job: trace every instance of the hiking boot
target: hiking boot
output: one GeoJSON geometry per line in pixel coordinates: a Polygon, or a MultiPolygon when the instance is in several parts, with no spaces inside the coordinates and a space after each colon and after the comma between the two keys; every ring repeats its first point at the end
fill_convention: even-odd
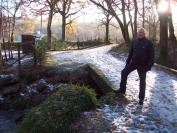
{"type": "Polygon", "coordinates": [[[123,94],[125,94],[125,92],[124,92],[119,89],[118,90],[114,90],[114,93],[123,94]]]}
{"type": "Polygon", "coordinates": [[[144,99],[140,99],[139,101],[139,105],[143,105],[144,99]]]}

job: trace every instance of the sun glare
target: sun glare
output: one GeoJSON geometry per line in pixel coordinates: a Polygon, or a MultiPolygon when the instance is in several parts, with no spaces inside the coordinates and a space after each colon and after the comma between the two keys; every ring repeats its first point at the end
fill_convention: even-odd
{"type": "Polygon", "coordinates": [[[161,0],[160,4],[159,5],[158,10],[161,12],[166,11],[168,7],[168,2],[164,0],[161,0]]]}

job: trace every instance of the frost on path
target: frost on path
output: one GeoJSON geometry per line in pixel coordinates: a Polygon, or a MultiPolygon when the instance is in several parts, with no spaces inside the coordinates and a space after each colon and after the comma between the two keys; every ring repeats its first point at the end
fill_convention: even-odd
{"type": "MultiPolygon", "coordinates": [[[[154,66],[151,71],[147,73],[146,84],[146,94],[145,101],[143,106],[146,107],[147,112],[148,111],[153,113],[151,114],[157,114],[161,117],[161,122],[172,129],[172,127],[177,127],[177,76],[168,72],[166,72],[154,66]]],[[[105,46],[93,49],[78,50],[72,51],[52,52],[50,53],[56,61],[60,64],[76,62],[81,63],[90,63],[95,65],[100,69],[102,70],[105,75],[113,84],[119,88],[120,78],[120,74],[125,65],[126,56],[124,54],[120,55],[115,54],[117,53],[111,52],[107,52],[114,46],[118,44],[114,44],[114,45],[105,46]]],[[[140,99],[138,99],[139,87],[139,78],[136,70],[129,75],[127,83],[127,89],[126,93],[128,98],[130,98],[132,102],[136,102],[140,99]]],[[[138,118],[143,121],[146,118],[140,117],[138,118]]],[[[173,129],[176,130],[177,132],[177,129],[173,129]]]]}

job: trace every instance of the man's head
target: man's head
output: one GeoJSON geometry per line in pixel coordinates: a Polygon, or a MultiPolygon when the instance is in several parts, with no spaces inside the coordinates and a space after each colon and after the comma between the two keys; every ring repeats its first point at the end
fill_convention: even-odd
{"type": "Polygon", "coordinates": [[[138,38],[140,38],[140,39],[145,37],[145,29],[143,28],[139,28],[137,34],[138,38]]]}

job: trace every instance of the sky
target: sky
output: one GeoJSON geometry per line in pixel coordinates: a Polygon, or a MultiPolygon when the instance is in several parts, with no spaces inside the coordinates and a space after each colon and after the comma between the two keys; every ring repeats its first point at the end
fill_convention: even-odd
{"type": "MultiPolygon", "coordinates": [[[[93,5],[92,6],[86,9],[85,8],[86,15],[84,16],[79,17],[77,20],[80,22],[92,22],[100,20],[103,16],[99,15],[101,14],[96,14],[101,11],[97,10],[99,9],[97,8],[93,5]]],[[[177,26],[177,13],[176,15],[177,9],[177,5],[171,4],[171,8],[173,21],[174,26],[177,26]]]]}
{"type": "MultiPolygon", "coordinates": [[[[116,127],[114,133],[122,133],[124,130],[128,133],[134,133],[132,132],[141,133],[147,133],[147,131],[150,133],[156,133],[162,131],[168,133],[174,133],[177,129],[177,76],[162,69],[153,65],[151,72],[150,70],[147,74],[146,83],[146,93],[145,100],[143,106],[138,105],[139,82],[139,78],[137,72],[133,71],[128,77],[127,86],[126,96],[131,102],[123,108],[120,107],[119,104],[112,106],[106,105],[102,108],[96,108],[101,113],[103,118],[108,121],[111,125],[116,127]],[[137,123],[141,123],[141,127],[137,129],[137,123]]],[[[119,89],[120,77],[121,72],[125,65],[125,61],[127,56],[126,54],[118,54],[114,52],[108,52],[111,48],[116,46],[119,44],[111,44],[113,45],[104,46],[97,48],[81,50],[63,51],[53,51],[48,52],[54,60],[58,62],[58,65],[63,64],[81,63],[82,64],[90,63],[98,67],[104,74],[109,80],[109,81],[119,89]]],[[[36,84],[43,83],[47,86],[49,90],[53,90],[54,86],[45,82],[45,79],[41,79],[32,84],[27,87],[27,91],[35,93],[35,88],[36,84]]],[[[83,113],[86,117],[90,115],[94,112],[85,112],[83,113]]],[[[32,57],[27,57],[27,59],[23,59],[24,62],[32,57]]],[[[0,96],[0,100],[4,100],[2,96],[0,96]]],[[[26,95],[21,94],[22,98],[26,95]]],[[[1,77],[6,75],[0,74],[1,77]]],[[[72,67],[67,69],[71,69],[72,67]]]]}
{"type": "MultiPolygon", "coordinates": [[[[92,3],[87,7],[89,8],[84,9],[84,12],[87,14],[84,16],[82,16],[76,20],[83,22],[92,22],[101,18],[102,17],[99,13],[99,15],[96,13],[100,12],[96,6],[92,3]]],[[[176,24],[177,26],[177,14],[176,16],[177,9],[177,5],[173,4],[171,4],[171,10],[173,14],[172,18],[173,17],[174,24],[176,24]]],[[[167,4],[163,4],[162,9],[166,9],[165,8],[167,4]]],[[[19,12],[18,12],[19,15],[23,14],[19,12]]],[[[6,5],[4,1],[3,3],[5,5],[6,5]]],[[[48,15],[46,16],[47,18],[48,16],[48,15]]],[[[44,19],[45,17],[45,16],[43,17],[44,19]]],[[[40,17],[39,18],[40,20],[40,17]]]]}

